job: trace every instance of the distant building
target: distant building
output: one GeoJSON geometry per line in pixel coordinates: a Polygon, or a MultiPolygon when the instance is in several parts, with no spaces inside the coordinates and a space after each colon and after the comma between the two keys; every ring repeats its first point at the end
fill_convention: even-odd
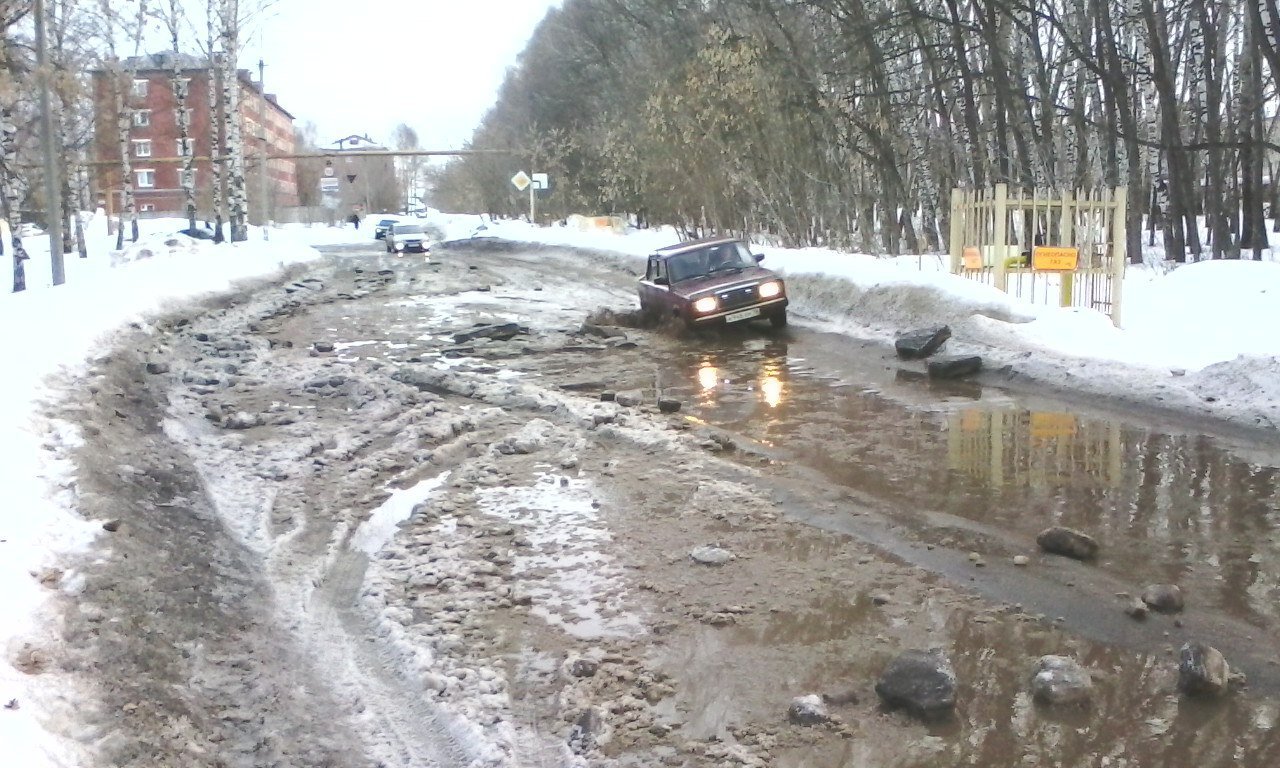
{"type": "Polygon", "coordinates": [[[334,173],[321,181],[325,204],[338,209],[345,216],[353,212],[365,215],[372,213],[395,212],[400,211],[400,198],[396,175],[394,158],[389,155],[370,154],[376,152],[386,152],[388,148],[379,144],[366,135],[351,134],[336,140],[323,148],[325,152],[334,151],[334,157],[325,163],[334,173]]]}
{"type": "MultiPolygon", "coordinates": [[[[190,112],[190,138],[195,159],[197,212],[200,219],[212,219],[213,176],[210,157],[214,139],[222,137],[221,88],[217,90],[219,100],[217,128],[210,121],[209,85],[211,77],[218,87],[222,73],[210,67],[208,59],[166,52],[128,59],[121,64],[125,72],[137,66],[131,82],[121,84],[126,108],[133,110],[129,150],[132,167],[135,201],[140,212],[150,214],[185,215],[185,202],[180,177],[182,166],[176,110],[177,100],[172,87],[172,64],[175,54],[189,91],[185,106],[190,112]]],[[[291,159],[267,160],[264,196],[262,155],[294,154],[297,148],[292,115],[278,104],[275,94],[264,93],[260,83],[254,82],[248,70],[239,70],[240,114],[250,221],[255,224],[271,218],[275,209],[298,204],[296,162],[291,159]]],[[[123,195],[120,180],[120,150],[111,71],[99,70],[92,72],[95,121],[95,191],[116,213],[123,209],[123,195]]]]}

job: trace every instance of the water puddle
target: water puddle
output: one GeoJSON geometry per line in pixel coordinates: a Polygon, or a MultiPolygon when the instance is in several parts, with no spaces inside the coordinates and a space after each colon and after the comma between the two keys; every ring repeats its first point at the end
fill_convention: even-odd
{"type": "Polygon", "coordinates": [[[533,600],[533,613],[570,634],[583,639],[636,636],[644,631],[638,618],[623,605],[627,590],[623,569],[602,551],[613,536],[598,518],[589,482],[545,474],[533,486],[480,489],[476,491],[477,503],[483,512],[500,518],[518,527],[528,546],[517,549],[512,566],[513,573],[522,577],[533,600]]]}

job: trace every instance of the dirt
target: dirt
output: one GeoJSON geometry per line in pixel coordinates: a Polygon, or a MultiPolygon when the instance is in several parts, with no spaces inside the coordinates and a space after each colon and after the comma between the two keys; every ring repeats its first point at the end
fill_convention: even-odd
{"type": "MultiPolygon", "coordinates": [[[[51,678],[48,706],[87,766],[636,766],[1271,765],[1280,757],[1271,695],[1246,691],[1205,705],[1177,695],[1173,618],[1121,639],[1104,637],[1098,622],[1048,612],[1058,596],[1091,578],[1053,565],[1006,566],[1024,532],[1004,535],[926,510],[906,491],[920,416],[861,437],[815,388],[805,421],[782,421],[769,398],[798,397],[800,371],[771,332],[729,346],[771,361],[738,407],[709,422],[704,401],[739,360],[644,324],[629,313],[627,278],[613,262],[584,263],[501,243],[438,248],[431,260],[349,252],[236,299],[210,302],[125,332],[75,387],[77,505],[86,517],[119,522],[91,556],[67,564],[56,585],[63,612],[60,644],[28,649],[33,672],[51,678]],[[872,687],[897,652],[940,647],[954,664],[960,688],[954,717],[927,724],[882,708],[872,687]],[[1057,710],[1032,703],[1027,681],[1038,656],[1071,655],[1093,671],[1096,690],[1089,708],[1057,710]],[[804,431],[808,447],[850,466],[901,467],[851,481],[797,455],[791,428],[804,431]],[[794,697],[825,695],[832,719],[808,726],[787,722],[794,697]],[[454,342],[453,334],[508,322],[519,326],[510,338],[454,342]],[[690,553],[710,545],[729,553],[722,565],[701,564],[690,553]],[[683,401],[677,414],[659,412],[657,392],[683,401]]],[[[1093,604],[1119,577],[1104,575],[1074,602],[1093,604]]],[[[1275,649],[1261,642],[1258,664],[1275,649]]]]}

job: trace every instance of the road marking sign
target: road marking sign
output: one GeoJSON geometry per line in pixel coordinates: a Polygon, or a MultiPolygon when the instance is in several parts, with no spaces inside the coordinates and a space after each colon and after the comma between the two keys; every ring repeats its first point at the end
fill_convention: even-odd
{"type": "Polygon", "coordinates": [[[548,174],[544,173],[533,173],[531,179],[532,183],[535,189],[540,190],[545,190],[549,189],[549,185],[548,174]]]}
{"type": "Polygon", "coordinates": [[[511,178],[511,182],[518,190],[522,192],[526,190],[532,182],[529,176],[523,171],[519,171],[511,178]]]}

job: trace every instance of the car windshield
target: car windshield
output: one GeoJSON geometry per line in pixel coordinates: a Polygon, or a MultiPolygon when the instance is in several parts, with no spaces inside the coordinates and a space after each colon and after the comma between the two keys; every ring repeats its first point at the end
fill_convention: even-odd
{"type": "Polygon", "coordinates": [[[403,234],[421,233],[424,231],[421,225],[396,225],[394,228],[394,233],[398,235],[403,234]]]}
{"type": "Polygon", "coordinates": [[[378,226],[388,227],[394,224],[395,220],[388,219],[384,219],[378,222],[378,226]]]}
{"type": "Polygon", "coordinates": [[[668,268],[672,283],[709,275],[719,272],[737,271],[755,265],[745,244],[737,242],[730,242],[708,246],[676,255],[668,259],[668,268]]]}

